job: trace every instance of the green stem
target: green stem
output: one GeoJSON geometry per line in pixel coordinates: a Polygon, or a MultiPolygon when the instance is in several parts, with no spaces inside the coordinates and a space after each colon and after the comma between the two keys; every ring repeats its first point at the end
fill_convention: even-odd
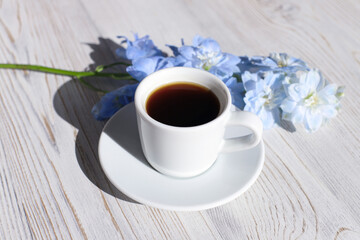
{"type": "Polygon", "coordinates": [[[110,77],[118,79],[131,79],[133,78],[126,73],[110,73],[83,71],[70,71],[61,69],[51,68],[43,66],[36,65],[14,64],[0,64],[0,68],[9,69],[15,69],[28,70],[55,74],[68,76],[72,76],[77,78],[86,77],[96,76],[99,77],[110,77]]]}
{"type": "MultiPolygon", "coordinates": [[[[90,88],[96,91],[105,93],[108,92],[95,87],[81,78],[88,77],[109,77],[114,79],[125,80],[135,80],[129,74],[125,73],[106,73],[99,71],[70,71],[61,69],[51,68],[43,66],[36,65],[18,64],[0,64],[0,69],[13,69],[28,70],[41,72],[46,73],[50,73],[54,74],[74,77],[78,79],[81,83],[90,88]]],[[[118,64],[117,62],[116,65],[118,64]]]]}
{"type": "Polygon", "coordinates": [[[17,64],[0,64],[0,68],[9,69],[16,69],[27,70],[43,72],[69,76],[78,77],[78,75],[80,72],[73,71],[69,71],[60,69],[51,68],[43,66],[35,65],[17,64]]]}
{"type": "Polygon", "coordinates": [[[104,94],[108,93],[108,91],[101,89],[98,88],[91,84],[87,82],[82,78],[78,78],[79,82],[81,83],[85,86],[97,92],[104,93],[104,94]]]}
{"type": "Polygon", "coordinates": [[[114,62],[114,63],[106,65],[100,65],[96,67],[95,71],[97,72],[101,72],[106,69],[111,68],[115,66],[121,65],[130,66],[131,64],[123,62],[114,62]]]}

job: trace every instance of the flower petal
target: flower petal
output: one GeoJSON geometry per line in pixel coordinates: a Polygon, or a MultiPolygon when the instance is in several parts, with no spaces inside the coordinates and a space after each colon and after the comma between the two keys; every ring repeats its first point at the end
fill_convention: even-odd
{"type": "Polygon", "coordinates": [[[189,46],[183,46],[178,49],[180,54],[185,58],[188,60],[192,60],[193,59],[195,55],[195,51],[193,47],[189,46]]]}
{"type": "Polygon", "coordinates": [[[290,120],[291,122],[296,123],[303,122],[304,117],[306,112],[306,108],[302,106],[297,106],[293,111],[290,117],[290,119],[286,119],[286,120],[290,120]]]}
{"type": "Polygon", "coordinates": [[[340,101],[341,99],[344,95],[344,92],[345,86],[339,86],[336,93],[336,96],[340,101]]]}
{"type": "Polygon", "coordinates": [[[314,132],[318,130],[321,126],[323,122],[323,118],[321,114],[315,111],[311,111],[311,109],[310,109],[306,112],[305,117],[304,125],[306,129],[306,130],[310,132],[314,132]]]}
{"type": "Polygon", "coordinates": [[[140,81],[148,75],[155,71],[156,66],[157,62],[157,59],[151,58],[141,58],[134,61],[132,66],[127,67],[126,71],[132,76],[139,81],[140,81]]]}
{"type": "Polygon", "coordinates": [[[231,54],[222,53],[219,45],[214,39],[208,38],[204,38],[200,36],[195,36],[193,40],[193,46],[184,45],[178,48],[170,46],[176,56],[177,57],[181,56],[180,61],[176,61],[176,66],[183,66],[197,68],[206,70],[218,77],[225,82],[229,78],[233,76],[234,73],[240,71],[239,67],[237,66],[240,61],[239,57],[231,54]]]}
{"type": "Polygon", "coordinates": [[[256,88],[256,83],[258,80],[257,74],[251,74],[248,70],[241,75],[241,76],[244,86],[246,90],[247,91],[248,91],[252,90],[256,88]]]}
{"type": "Polygon", "coordinates": [[[336,105],[322,105],[324,106],[320,106],[318,109],[324,117],[330,119],[328,118],[332,118],[336,116],[338,111],[337,112],[336,105]]]}
{"type": "Polygon", "coordinates": [[[283,111],[288,113],[292,113],[296,107],[297,106],[297,102],[290,100],[292,99],[287,98],[285,99],[284,99],[280,106],[283,111]]]}
{"type": "Polygon", "coordinates": [[[322,89],[318,92],[318,96],[324,100],[328,102],[328,97],[333,96],[335,97],[335,95],[337,91],[337,86],[334,84],[329,84],[327,85],[322,89]]]}
{"type": "Polygon", "coordinates": [[[129,39],[125,37],[119,36],[119,38],[124,38],[127,43],[127,47],[125,51],[122,47],[116,50],[116,54],[121,58],[125,58],[133,61],[141,58],[148,57],[157,56],[161,56],[163,55],[161,51],[155,46],[153,42],[149,37],[148,35],[145,36],[141,38],[139,38],[137,34],[134,34],[134,41],[130,41],[129,39]]]}
{"type": "Polygon", "coordinates": [[[321,77],[318,71],[314,69],[311,69],[306,75],[304,84],[308,86],[311,91],[315,91],[320,83],[321,77]]]}
{"type": "Polygon", "coordinates": [[[236,106],[237,108],[242,109],[243,109],[245,105],[244,98],[245,94],[245,90],[242,82],[238,82],[236,78],[234,77],[229,78],[225,83],[227,86],[229,88],[232,99],[232,104],[236,106]]]}
{"type": "Polygon", "coordinates": [[[309,94],[308,89],[307,87],[302,84],[298,83],[296,83],[289,85],[287,88],[287,92],[290,98],[295,101],[298,102],[303,99],[309,94]]]}
{"type": "Polygon", "coordinates": [[[197,45],[194,44],[194,46],[196,46],[203,50],[205,52],[210,52],[219,53],[221,52],[220,45],[214,40],[210,38],[205,38],[197,45]]]}
{"type": "Polygon", "coordinates": [[[198,47],[204,39],[204,38],[199,35],[195,35],[193,39],[192,44],[193,46],[198,47]]]}
{"type": "Polygon", "coordinates": [[[165,68],[172,67],[174,66],[173,62],[176,59],[172,58],[167,58],[156,56],[155,57],[143,58],[138,59],[134,61],[132,66],[127,67],[126,71],[137,80],[140,81],[150,74],[158,70],[165,68]]]}
{"type": "Polygon", "coordinates": [[[260,118],[262,120],[264,129],[269,129],[273,127],[275,122],[274,116],[272,112],[271,111],[267,111],[263,108],[259,113],[258,115],[260,118]]]}
{"type": "Polygon", "coordinates": [[[99,102],[95,104],[91,111],[95,119],[100,120],[105,120],[109,118],[115,113],[122,107],[133,101],[134,101],[134,95],[138,84],[133,84],[131,85],[126,85],[106,94],[101,98],[99,102]]]}

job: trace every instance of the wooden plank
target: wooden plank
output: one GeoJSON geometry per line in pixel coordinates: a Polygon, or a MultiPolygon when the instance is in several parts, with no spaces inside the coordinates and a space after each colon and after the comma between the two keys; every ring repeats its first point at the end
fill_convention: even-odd
{"type": "MultiPolygon", "coordinates": [[[[199,34],[215,38],[225,51],[240,55],[265,55],[273,51],[289,53],[322,70],[324,76],[332,82],[347,86],[341,113],[315,134],[308,134],[300,127],[293,133],[280,128],[265,132],[266,160],[262,174],[250,190],[232,202],[210,210],[198,212],[182,212],[164,211],[134,203],[116,189],[106,178],[100,167],[97,155],[97,143],[104,123],[95,121],[90,114],[91,107],[99,100],[99,96],[69,78],[24,71],[0,70],[0,237],[6,239],[297,239],[360,239],[360,177],[360,136],[360,97],[360,3],[356,1],[290,1],[275,0],[243,1],[228,0],[198,1],[130,1],[110,0],[103,2],[92,0],[63,1],[29,0],[0,1],[0,62],[33,63],[68,69],[80,70],[116,60],[114,50],[120,45],[116,35],[131,36],[132,31],[141,35],[150,34],[158,46],[169,53],[164,44],[179,44],[182,37],[189,44],[193,36],[199,34]]],[[[99,86],[111,89],[123,83],[103,79],[99,86]]]]}

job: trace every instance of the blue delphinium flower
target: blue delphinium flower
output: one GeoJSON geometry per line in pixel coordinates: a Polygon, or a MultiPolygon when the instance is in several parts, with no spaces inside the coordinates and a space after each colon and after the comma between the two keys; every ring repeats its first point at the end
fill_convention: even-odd
{"type": "Polygon", "coordinates": [[[240,72],[243,73],[247,71],[247,72],[254,73],[267,71],[271,71],[272,70],[271,66],[274,66],[272,59],[271,62],[268,64],[264,63],[263,61],[264,61],[268,58],[266,57],[261,57],[257,56],[249,58],[250,57],[245,56],[241,56],[240,58],[240,62],[238,65],[240,72]]]}
{"type": "Polygon", "coordinates": [[[231,77],[225,83],[229,90],[232,98],[232,104],[236,106],[238,108],[242,110],[244,110],[243,109],[245,105],[244,101],[245,91],[243,83],[236,78],[235,77],[231,77]]]}
{"type": "Polygon", "coordinates": [[[334,84],[328,84],[326,80],[322,76],[319,71],[315,69],[311,69],[311,70],[302,74],[297,81],[293,79],[292,83],[285,85],[286,99],[282,102],[281,107],[283,111],[283,119],[288,120],[294,123],[303,123],[307,132],[312,132],[316,131],[331,118],[335,117],[337,115],[340,104],[340,100],[343,95],[343,87],[338,87],[334,84]]]}
{"type": "Polygon", "coordinates": [[[104,95],[98,103],[96,103],[92,109],[92,113],[96,120],[105,120],[109,118],[121,108],[129,103],[134,101],[134,97],[135,91],[138,85],[139,84],[132,84],[130,85],[126,85],[104,95]]]}
{"type": "Polygon", "coordinates": [[[307,65],[303,60],[296,58],[292,57],[285,53],[271,53],[269,57],[270,59],[274,61],[277,66],[278,69],[282,69],[283,71],[294,72],[300,70],[304,71],[305,70],[309,70],[309,69],[307,65]]]}
{"type": "Polygon", "coordinates": [[[156,57],[142,58],[133,61],[133,65],[128,67],[127,67],[126,71],[133,77],[137,80],[140,81],[144,79],[145,77],[154,72],[164,68],[173,67],[174,65],[174,58],[166,57],[168,58],[158,56],[154,56],[156,57]]]}
{"type": "MultiPolygon", "coordinates": [[[[105,120],[111,117],[115,113],[122,107],[129,103],[134,101],[134,97],[136,88],[137,88],[138,84],[131,85],[126,85],[109,93],[105,94],[97,104],[92,108],[92,113],[97,120],[105,120]]],[[[173,58],[168,58],[156,56],[157,57],[141,58],[133,61],[133,65],[128,67],[127,68],[127,72],[133,77],[137,80],[140,81],[148,75],[158,70],[174,66],[172,62],[173,58]]]]}
{"type": "Polygon", "coordinates": [[[140,38],[139,39],[138,34],[134,34],[134,41],[131,41],[127,38],[123,36],[119,36],[119,38],[122,38],[126,40],[124,40],[127,44],[127,48],[120,48],[116,50],[116,55],[121,58],[131,60],[133,61],[142,58],[150,57],[155,56],[161,56],[163,55],[161,51],[155,46],[153,42],[149,37],[148,35],[145,36],[140,38]]]}
{"type": "Polygon", "coordinates": [[[250,72],[246,72],[242,74],[242,78],[246,92],[244,100],[245,104],[244,110],[247,111],[252,112],[259,116],[263,123],[264,129],[268,129],[279,123],[280,119],[280,109],[279,107],[281,103],[286,96],[283,89],[282,82],[284,78],[284,74],[280,73],[274,73],[269,71],[265,73],[251,74],[250,72]]]}
{"type": "MultiPolygon", "coordinates": [[[[307,131],[312,132],[318,130],[321,125],[336,115],[340,107],[340,100],[343,95],[344,88],[328,83],[317,70],[311,69],[300,59],[295,58],[283,53],[272,53],[266,57],[259,56],[255,57],[238,57],[221,51],[219,44],[214,39],[195,36],[191,45],[185,45],[183,41],[181,47],[169,46],[174,53],[174,57],[165,57],[148,36],[140,38],[135,33],[133,42],[126,37],[122,37],[127,44],[127,49],[119,49],[115,52],[119,57],[130,60],[132,65],[127,67],[126,71],[139,82],[152,73],[164,68],[179,66],[191,67],[205,70],[220,78],[229,88],[232,98],[232,103],[239,109],[252,112],[259,116],[263,122],[264,128],[268,129],[279,123],[281,118],[296,123],[303,123],[307,131]]],[[[126,85],[107,94],[92,108],[92,113],[96,119],[101,120],[107,119],[123,106],[133,101],[135,92],[138,84],[133,85],[126,85]]]]}
{"type": "Polygon", "coordinates": [[[177,66],[181,66],[197,68],[206,70],[215,75],[224,81],[228,80],[232,76],[234,72],[239,72],[239,69],[237,65],[240,61],[239,57],[234,55],[222,52],[218,43],[214,40],[210,38],[204,38],[200,36],[196,36],[193,38],[193,42],[192,46],[184,45],[178,48],[173,46],[169,46],[173,51],[176,58],[175,60],[177,66]]]}
{"type": "Polygon", "coordinates": [[[240,62],[239,67],[242,72],[247,71],[252,72],[252,73],[265,71],[282,72],[289,74],[299,71],[308,71],[309,67],[307,65],[303,60],[296,58],[292,57],[285,53],[271,53],[268,57],[258,56],[252,57],[250,58],[246,57],[242,57],[240,62]]]}

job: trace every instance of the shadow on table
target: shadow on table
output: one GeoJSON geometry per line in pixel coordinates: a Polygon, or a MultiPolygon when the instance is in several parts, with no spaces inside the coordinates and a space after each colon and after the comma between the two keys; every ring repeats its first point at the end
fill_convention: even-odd
{"type": "MultiPolygon", "coordinates": [[[[118,190],[109,180],[104,173],[99,162],[98,151],[98,143],[101,132],[106,122],[96,121],[91,114],[92,106],[101,98],[97,93],[84,87],[74,79],[62,85],[57,91],[53,99],[54,108],[59,116],[79,130],[76,136],[76,143],[75,150],[78,163],[85,176],[95,185],[103,191],[119,199],[133,203],[137,203],[118,190]]],[[[109,39],[99,38],[99,44],[88,44],[92,49],[90,56],[94,62],[86,68],[93,69],[97,66],[103,64],[109,64],[117,61],[114,55],[115,49],[122,47],[109,39]]],[[[95,85],[101,83],[98,87],[109,90],[112,90],[125,84],[118,80],[106,79],[88,79],[87,80],[95,85]]],[[[124,67],[119,67],[112,70],[121,71],[125,71],[124,67]]]]}

